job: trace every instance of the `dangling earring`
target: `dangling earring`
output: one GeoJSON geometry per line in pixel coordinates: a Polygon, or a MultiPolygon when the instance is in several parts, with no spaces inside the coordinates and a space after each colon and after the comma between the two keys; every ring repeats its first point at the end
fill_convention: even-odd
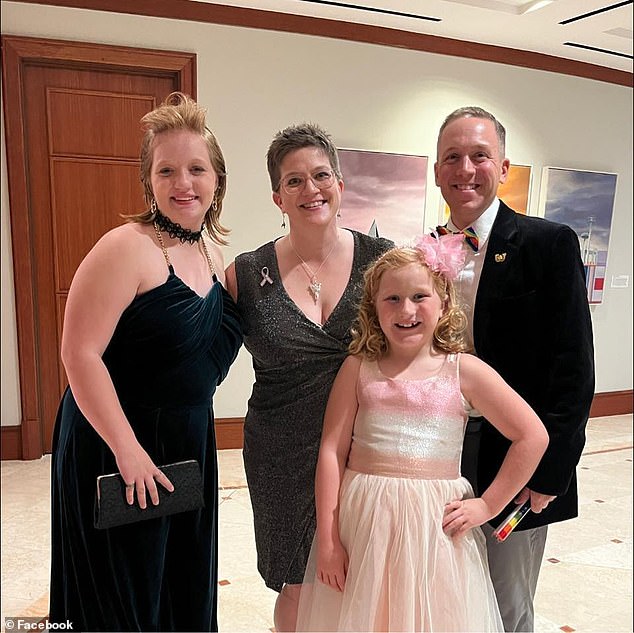
{"type": "Polygon", "coordinates": [[[213,212],[216,212],[218,208],[218,204],[215,198],[215,196],[211,204],[211,208],[213,212]]]}
{"type": "Polygon", "coordinates": [[[336,216],[337,218],[341,218],[342,216],[341,212],[342,211],[338,210],[336,216]]]}
{"type": "Polygon", "coordinates": [[[282,219],[281,228],[286,228],[285,215],[282,211],[282,219]]]}
{"type": "Polygon", "coordinates": [[[156,215],[158,211],[156,200],[153,198],[151,203],[150,210],[150,211],[152,215],[156,215]]]}

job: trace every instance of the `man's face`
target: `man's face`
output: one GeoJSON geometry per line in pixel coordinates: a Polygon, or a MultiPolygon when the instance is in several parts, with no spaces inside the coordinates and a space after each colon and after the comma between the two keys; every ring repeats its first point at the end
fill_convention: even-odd
{"type": "Polygon", "coordinates": [[[450,209],[453,221],[465,224],[457,228],[464,228],[480,216],[491,204],[496,196],[498,185],[506,181],[510,162],[501,156],[498,138],[493,121],[471,117],[464,117],[453,121],[443,130],[438,142],[437,161],[434,166],[435,181],[450,209]]]}

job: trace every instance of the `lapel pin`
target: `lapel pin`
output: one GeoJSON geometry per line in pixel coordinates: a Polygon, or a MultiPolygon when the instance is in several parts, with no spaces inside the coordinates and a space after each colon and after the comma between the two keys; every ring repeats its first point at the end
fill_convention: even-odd
{"type": "Polygon", "coordinates": [[[506,257],[506,252],[502,253],[496,253],[494,257],[496,263],[501,263],[505,261],[506,257]]]}
{"type": "Polygon", "coordinates": [[[264,286],[266,283],[273,284],[273,281],[269,275],[269,271],[268,267],[263,267],[261,271],[262,280],[260,282],[260,286],[264,286]]]}

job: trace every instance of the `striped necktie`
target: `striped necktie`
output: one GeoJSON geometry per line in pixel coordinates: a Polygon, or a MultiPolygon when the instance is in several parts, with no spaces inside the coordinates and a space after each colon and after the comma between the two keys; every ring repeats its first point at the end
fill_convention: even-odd
{"type": "Polygon", "coordinates": [[[457,234],[463,234],[465,241],[470,248],[475,252],[477,252],[479,247],[478,237],[474,229],[471,227],[466,228],[461,231],[454,232],[449,230],[446,225],[436,227],[436,231],[438,235],[457,234]]]}

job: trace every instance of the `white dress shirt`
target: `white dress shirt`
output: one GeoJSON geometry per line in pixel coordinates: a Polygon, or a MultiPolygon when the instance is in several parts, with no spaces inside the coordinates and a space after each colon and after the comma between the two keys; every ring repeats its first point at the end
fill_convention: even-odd
{"type": "MultiPolygon", "coordinates": [[[[499,208],[500,201],[496,198],[487,210],[483,212],[471,226],[477,235],[479,248],[476,253],[466,242],[462,245],[466,252],[465,264],[454,283],[457,293],[460,306],[466,314],[468,321],[467,335],[469,342],[473,346],[473,318],[477,291],[488,244],[488,239],[499,208]]],[[[446,227],[451,231],[456,232],[460,231],[450,218],[446,227]]]]}

